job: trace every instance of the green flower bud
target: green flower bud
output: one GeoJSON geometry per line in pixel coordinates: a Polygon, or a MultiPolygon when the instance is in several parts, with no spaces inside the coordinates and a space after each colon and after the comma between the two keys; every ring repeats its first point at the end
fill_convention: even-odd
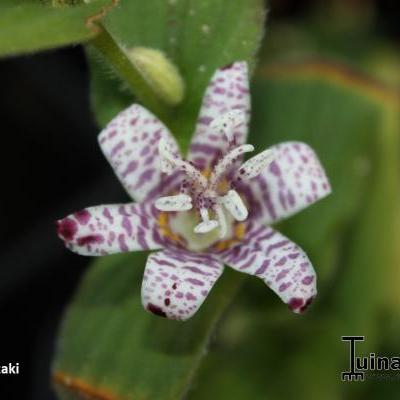
{"type": "Polygon", "coordinates": [[[184,94],[184,82],[177,68],[167,57],[162,51],[150,48],[142,47],[135,47],[127,50],[127,55],[136,68],[148,84],[160,98],[170,105],[177,105],[183,100],[184,94]]]}

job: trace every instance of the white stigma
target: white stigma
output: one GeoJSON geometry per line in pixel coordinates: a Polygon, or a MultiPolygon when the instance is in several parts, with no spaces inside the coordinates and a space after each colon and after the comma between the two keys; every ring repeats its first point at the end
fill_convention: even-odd
{"type": "Polygon", "coordinates": [[[192,209],[192,201],[191,197],[185,194],[178,194],[180,195],[162,197],[156,200],[155,205],[156,208],[161,211],[187,211],[192,209]]]}
{"type": "Polygon", "coordinates": [[[219,225],[218,221],[214,220],[210,220],[209,217],[208,211],[205,207],[200,209],[200,213],[202,220],[202,222],[195,226],[194,231],[196,233],[207,233],[213,230],[219,225]]]}

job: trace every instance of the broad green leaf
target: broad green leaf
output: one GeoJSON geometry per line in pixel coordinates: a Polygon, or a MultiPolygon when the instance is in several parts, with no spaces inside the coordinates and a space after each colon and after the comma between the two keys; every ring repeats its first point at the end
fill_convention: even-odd
{"type": "Polygon", "coordinates": [[[184,323],[163,319],[143,311],[140,298],[140,287],[146,256],[135,253],[103,258],[94,264],[86,275],[64,320],[58,346],[58,356],[53,369],[53,375],[59,399],[84,399],[88,398],[137,400],[150,399],[177,400],[185,394],[201,359],[207,354],[207,347],[216,323],[236,292],[241,283],[236,274],[228,272],[219,282],[195,318],[184,323]]]}
{"type": "Polygon", "coordinates": [[[259,78],[254,86],[252,140],[260,149],[281,141],[290,140],[299,140],[308,143],[315,149],[323,164],[331,181],[333,192],[329,197],[288,220],[283,225],[290,236],[308,250],[318,268],[320,285],[334,273],[333,258],[341,244],[340,237],[349,220],[353,219],[364,198],[369,174],[371,169],[371,156],[372,140],[378,118],[379,110],[366,96],[360,96],[351,85],[351,74],[337,64],[300,63],[296,64],[278,64],[260,69],[259,78]],[[312,228],[305,230],[304,226],[312,228]]]}
{"type": "MultiPolygon", "coordinates": [[[[107,15],[103,24],[117,42],[123,44],[126,49],[137,46],[153,48],[163,51],[177,67],[183,77],[186,87],[184,100],[180,106],[170,109],[169,113],[164,119],[179,140],[182,147],[186,149],[193,131],[203,93],[208,82],[216,68],[238,60],[247,60],[252,67],[254,63],[254,57],[263,32],[264,12],[262,0],[204,0],[200,1],[182,0],[154,0],[140,1],[120,0],[120,6],[107,15]]],[[[110,75],[111,67],[103,65],[98,58],[91,61],[91,69],[93,73],[92,86],[92,97],[95,113],[100,125],[107,123],[115,114],[115,110],[129,105],[134,100],[133,95],[122,89],[115,76],[110,75]]]]}
{"type": "Polygon", "coordinates": [[[2,0],[0,6],[0,56],[10,56],[25,53],[30,53],[67,45],[80,43],[88,40],[93,37],[95,33],[88,28],[85,23],[87,18],[95,14],[105,6],[109,4],[111,0],[97,0],[93,1],[88,4],[54,8],[39,1],[2,0]]]}
{"type": "Polygon", "coordinates": [[[253,139],[262,147],[282,140],[304,140],[315,148],[327,170],[333,186],[333,195],[282,225],[282,230],[309,253],[319,274],[319,297],[304,317],[290,315],[282,316],[282,305],[263,296],[265,289],[261,282],[249,281],[226,322],[220,329],[221,341],[204,363],[189,399],[216,398],[240,399],[244,387],[252,399],[279,398],[320,399],[365,398],[370,387],[382,394],[381,383],[353,386],[340,383],[340,372],[348,367],[348,348],[340,339],[342,335],[366,335],[366,344],[360,347],[360,352],[379,351],[379,346],[384,343],[387,315],[398,312],[398,264],[400,156],[399,152],[400,106],[397,93],[340,66],[333,64],[298,63],[291,66],[283,64],[261,68],[254,86],[254,104],[253,139]],[[364,392],[354,396],[354,389],[364,392]],[[327,251],[332,245],[333,251],[327,251]]]}

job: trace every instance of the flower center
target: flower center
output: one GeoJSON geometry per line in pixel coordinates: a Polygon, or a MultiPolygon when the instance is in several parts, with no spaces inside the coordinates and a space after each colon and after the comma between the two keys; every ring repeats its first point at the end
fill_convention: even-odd
{"type": "Polygon", "coordinates": [[[241,197],[234,187],[234,181],[251,179],[256,176],[273,160],[274,156],[272,150],[267,150],[248,160],[238,168],[238,161],[245,153],[254,151],[254,147],[249,144],[235,146],[234,129],[241,124],[245,123],[245,114],[241,111],[231,111],[214,120],[209,128],[225,136],[228,141],[228,149],[215,165],[207,177],[192,163],[182,159],[172,151],[172,147],[164,138],[159,141],[159,151],[161,162],[161,172],[171,174],[178,169],[182,172],[184,177],[181,182],[179,194],[159,198],[154,205],[158,210],[175,213],[169,224],[172,231],[183,236],[190,242],[197,242],[201,248],[224,238],[234,236],[234,225],[247,219],[249,213],[246,205],[241,197]]]}

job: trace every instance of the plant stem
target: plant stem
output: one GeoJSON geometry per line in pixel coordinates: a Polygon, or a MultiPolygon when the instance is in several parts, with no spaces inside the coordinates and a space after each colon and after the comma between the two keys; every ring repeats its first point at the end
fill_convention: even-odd
{"type": "Polygon", "coordinates": [[[149,86],[142,76],[129,59],[125,52],[118,44],[115,40],[102,24],[97,24],[100,31],[91,42],[91,43],[101,54],[104,58],[112,67],[120,78],[127,83],[132,92],[139,101],[161,119],[165,121],[168,114],[168,107],[163,103],[149,86]]]}

